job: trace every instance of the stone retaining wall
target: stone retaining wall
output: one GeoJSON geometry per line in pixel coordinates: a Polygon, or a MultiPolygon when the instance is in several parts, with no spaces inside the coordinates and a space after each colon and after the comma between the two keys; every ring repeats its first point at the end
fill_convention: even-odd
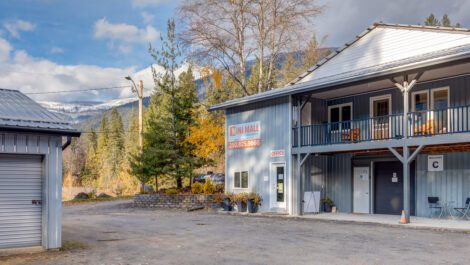
{"type": "Polygon", "coordinates": [[[166,194],[137,194],[134,198],[134,207],[151,208],[181,208],[206,207],[210,207],[214,195],[205,195],[183,194],[176,194],[172,195],[166,194]]]}

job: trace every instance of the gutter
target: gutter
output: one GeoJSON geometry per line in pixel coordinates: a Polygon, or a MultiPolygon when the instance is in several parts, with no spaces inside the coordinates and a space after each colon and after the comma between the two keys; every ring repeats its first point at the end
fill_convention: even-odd
{"type": "Polygon", "coordinates": [[[62,151],[63,151],[70,145],[72,141],[72,137],[71,136],[67,136],[66,141],[63,145],[62,143],[62,151]]]}

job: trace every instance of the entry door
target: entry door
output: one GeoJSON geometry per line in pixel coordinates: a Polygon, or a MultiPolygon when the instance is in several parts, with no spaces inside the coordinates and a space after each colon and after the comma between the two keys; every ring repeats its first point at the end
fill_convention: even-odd
{"type": "Polygon", "coordinates": [[[286,208],[286,167],[284,162],[282,163],[275,163],[271,164],[271,174],[270,172],[271,177],[270,184],[271,188],[270,193],[270,208],[286,208]]]}
{"type": "Polygon", "coordinates": [[[391,97],[388,95],[384,96],[380,96],[372,98],[371,97],[370,116],[372,118],[372,131],[373,131],[372,135],[373,139],[385,139],[389,138],[390,132],[390,125],[391,105],[391,97]]]}
{"type": "Polygon", "coordinates": [[[368,214],[370,211],[370,197],[369,192],[370,174],[369,167],[354,167],[353,174],[354,181],[353,186],[354,184],[354,195],[353,202],[354,200],[353,211],[355,213],[364,213],[368,214]]]}

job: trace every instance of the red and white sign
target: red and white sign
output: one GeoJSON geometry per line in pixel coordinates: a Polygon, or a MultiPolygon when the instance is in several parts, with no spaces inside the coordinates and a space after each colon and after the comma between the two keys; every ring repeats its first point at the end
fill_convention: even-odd
{"type": "Polygon", "coordinates": [[[246,123],[242,124],[238,124],[229,126],[228,134],[228,149],[250,148],[257,147],[261,146],[261,134],[260,121],[246,123]]]}
{"type": "Polygon", "coordinates": [[[284,157],[285,155],[285,150],[272,150],[271,153],[271,157],[284,157]]]}

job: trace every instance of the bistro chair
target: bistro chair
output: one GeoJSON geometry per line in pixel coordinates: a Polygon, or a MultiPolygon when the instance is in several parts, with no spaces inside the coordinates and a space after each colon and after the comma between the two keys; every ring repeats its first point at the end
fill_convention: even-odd
{"type": "Polygon", "coordinates": [[[465,218],[469,218],[470,212],[470,198],[469,196],[466,200],[465,205],[464,207],[455,207],[454,210],[461,214],[462,214],[462,219],[465,218]]]}
{"type": "Polygon", "coordinates": [[[434,212],[440,211],[439,212],[439,218],[441,218],[443,214],[443,211],[444,209],[442,205],[440,205],[439,201],[439,197],[428,197],[428,203],[430,211],[430,217],[432,217],[434,212]]]}

